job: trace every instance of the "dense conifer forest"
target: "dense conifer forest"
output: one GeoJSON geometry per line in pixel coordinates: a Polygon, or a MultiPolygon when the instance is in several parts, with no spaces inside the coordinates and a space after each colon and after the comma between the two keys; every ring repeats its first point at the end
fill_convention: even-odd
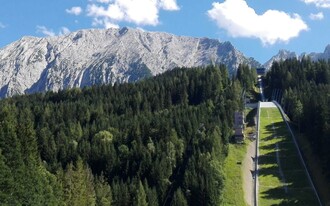
{"type": "MultiPolygon", "coordinates": [[[[242,91],[241,83],[248,80],[235,81],[230,79],[225,66],[188,69],[175,69],[164,74],[138,82],[111,86],[103,85],[63,91],[14,97],[0,101],[0,205],[153,205],[220,205],[222,190],[225,183],[222,171],[222,165],[228,151],[228,143],[232,133],[233,113],[242,107],[241,95],[242,91]]],[[[327,86],[323,85],[317,85],[322,88],[327,86]]],[[[319,138],[325,138],[324,133],[319,138]]]]}
{"type": "Polygon", "coordinates": [[[297,126],[298,131],[304,134],[308,139],[315,153],[320,159],[322,161],[323,171],[327,176],[330,184],[330,100],[330,61],[323,61],[313,62],[307,57],[299,61],[295,59],[292,59],[280,62],[275,62],[265,78],[268,85],[268,96],[270,97],[272,93],[283,94],[278,96],[282,96],[281,101],[282,106],[286,111],[289,116],[297,126]]]}

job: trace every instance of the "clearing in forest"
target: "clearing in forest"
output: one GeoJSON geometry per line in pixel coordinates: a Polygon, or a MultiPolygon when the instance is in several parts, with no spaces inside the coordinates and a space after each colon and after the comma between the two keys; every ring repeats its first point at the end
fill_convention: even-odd
{"type": "Polygon", "coordinates": [[[260,206],[273,205],[307,205],[311,206],[315,205],[319,205],[318,201],[313,189],[310,184],[305,170],[299,157],[296,147],[278,108],[260,108],[260,120],[259,143],[259,174],[258,178],[259,184],[259,189],[258,202],[260,206]]]}

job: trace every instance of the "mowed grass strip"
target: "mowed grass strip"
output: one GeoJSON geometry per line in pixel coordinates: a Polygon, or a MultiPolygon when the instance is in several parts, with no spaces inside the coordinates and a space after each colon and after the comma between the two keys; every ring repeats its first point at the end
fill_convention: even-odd
{"type": "Polygon", "coordinates": [[[223,201],[221,205],[224,206],[229,205],[242,206],[246,206],[246,204],[244,198],[243,184],[242,169],[241,164],[238,164],[238,162],[242,162],[244,158],[244,156],[246,152],[246,144],[229,144],[229,148],[228,152],[229,152],[224,164],[225,183],[223,193],[223,201]]]}
{"type": "Polygon", "coordinates": [[[307,205],[312,206],[318,204],[315,194],[310,185],[303,166],[300,160],[294,143],[285,123],[282,118],[280,111],[276,108],[261,108],[260,113],[259,164],[259,174],[258,178],[259,182],[259,190],[258,201],[260,206],[277,205],[307,205]]]}

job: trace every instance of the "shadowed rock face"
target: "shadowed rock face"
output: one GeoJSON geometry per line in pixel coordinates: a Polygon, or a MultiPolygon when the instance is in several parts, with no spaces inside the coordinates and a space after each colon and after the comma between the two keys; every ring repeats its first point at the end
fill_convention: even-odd
{"type": "Polygon", "coordinates": [[[82,87],[97,84],[110,84],[133,81],[149,76],[158,74],[177,67],[189,67],[204,66],[216,63],[221,63],[227,66],[230,74],[234,74],[239,64],[246,63],[254,67],[261,65],[253,59],[245,57],[242,53],[238,51],[228,42],[221,42],[213,39],[176,36],[168,33],[152,32],[126,28],[119,29],[97,30],[83,30],[63,36],[43,38],[25,37],[5,47],[0,50],[0,98],[20,94],[63,89],[75,87],[82,87]]]}

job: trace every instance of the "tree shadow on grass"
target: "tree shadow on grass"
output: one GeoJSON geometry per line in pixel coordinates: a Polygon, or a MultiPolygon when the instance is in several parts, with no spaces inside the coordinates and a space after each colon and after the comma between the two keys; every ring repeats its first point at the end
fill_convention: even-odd
{"type": "Polygon", "coordinates": [[[283,200],[278,204],[270,204],[274,206],[277,205],[283,206],[300,205],[305,205],[300,201],[296,199],[292,198],[291,199],[289,192],[287,195],[285,192],[283,188],[281,187],[275,187],[277,188],[272,188],[262,193],[263,197],[264,198],[269,200],[273,199],[274,200],[283,200]]]}
{"type": "Polygon", "coordinates": [[[255,124],[254,117],[255,117],[257,113],[257,109],[255,109],[257,108],[253,109],[248,113],[246,117],[247,125],[249,127],[255,126],[256,122],[255,124]]]}
{"type": "MultiPolygon", "coordinates": [[[[289,189],[287,193],[285,191],[282,187],[278,187],[274,188],[271,188],[261,193],[264,199],[277,201],[280,200],[280,203],[276,204],[269,204],[272,205],[289,206],[293,205],[306,206],[317,206],[319,205],[316,199],[317,198],[315,198],[309,195],[314,192],[312,190],[308,191],[296,192],[289,189]]],[[[259,204],[262,205],[262,204],[263,203],[259,204]]]]}
{"type": "MultiPolygon", "coordinates": [[[[278,122],[266,126],[266,133],[271,134],[261,140],[264,141],[272,141],[275,137],[274,132],[274,128],[276,135],[281,136],[281,138],[271,143],[260,146],[259,149],[264,150],[263,155],[259,155],[259,178],[265,178],[263,182],[270,185],[259,185],[264,189],[260,194],[260,195],[268,205],[279,205],[283,206],[296,205],[304,205],[309,206],[318,205],[318,202],[314,193],[311,189],[311,187],[306,179],[307,177],[305,173],[301,171],[302,168],[298,158],[293,157],[298,154],[296,148],[291,145],[292,138],[287,131],[286,125],[282,122],[278,122]],[[284,178],[281,174],[277,161],[277,153],[274,149],[278,149],[278,153],[282,169],[284,169],[284,178]],[[271,182],[274,178],[283,183],[277,186],[278,182],[272,185],[271,182]],[[267,177],[269,177],[268,182],[267,181],[267,177]],[[271,203],[273,199],[274,203],[271,203]]],[[[260,206],[263,203],[261,199],[260,206]]]]}
{"type": "Polygon", "coordinates": [[[269,133],[271,132],[265,134],[270,134],[268,136],[262,139],[262,142],[266,142],[267,141],[275,139],[274,138],[273,133],[269,133]]]}

